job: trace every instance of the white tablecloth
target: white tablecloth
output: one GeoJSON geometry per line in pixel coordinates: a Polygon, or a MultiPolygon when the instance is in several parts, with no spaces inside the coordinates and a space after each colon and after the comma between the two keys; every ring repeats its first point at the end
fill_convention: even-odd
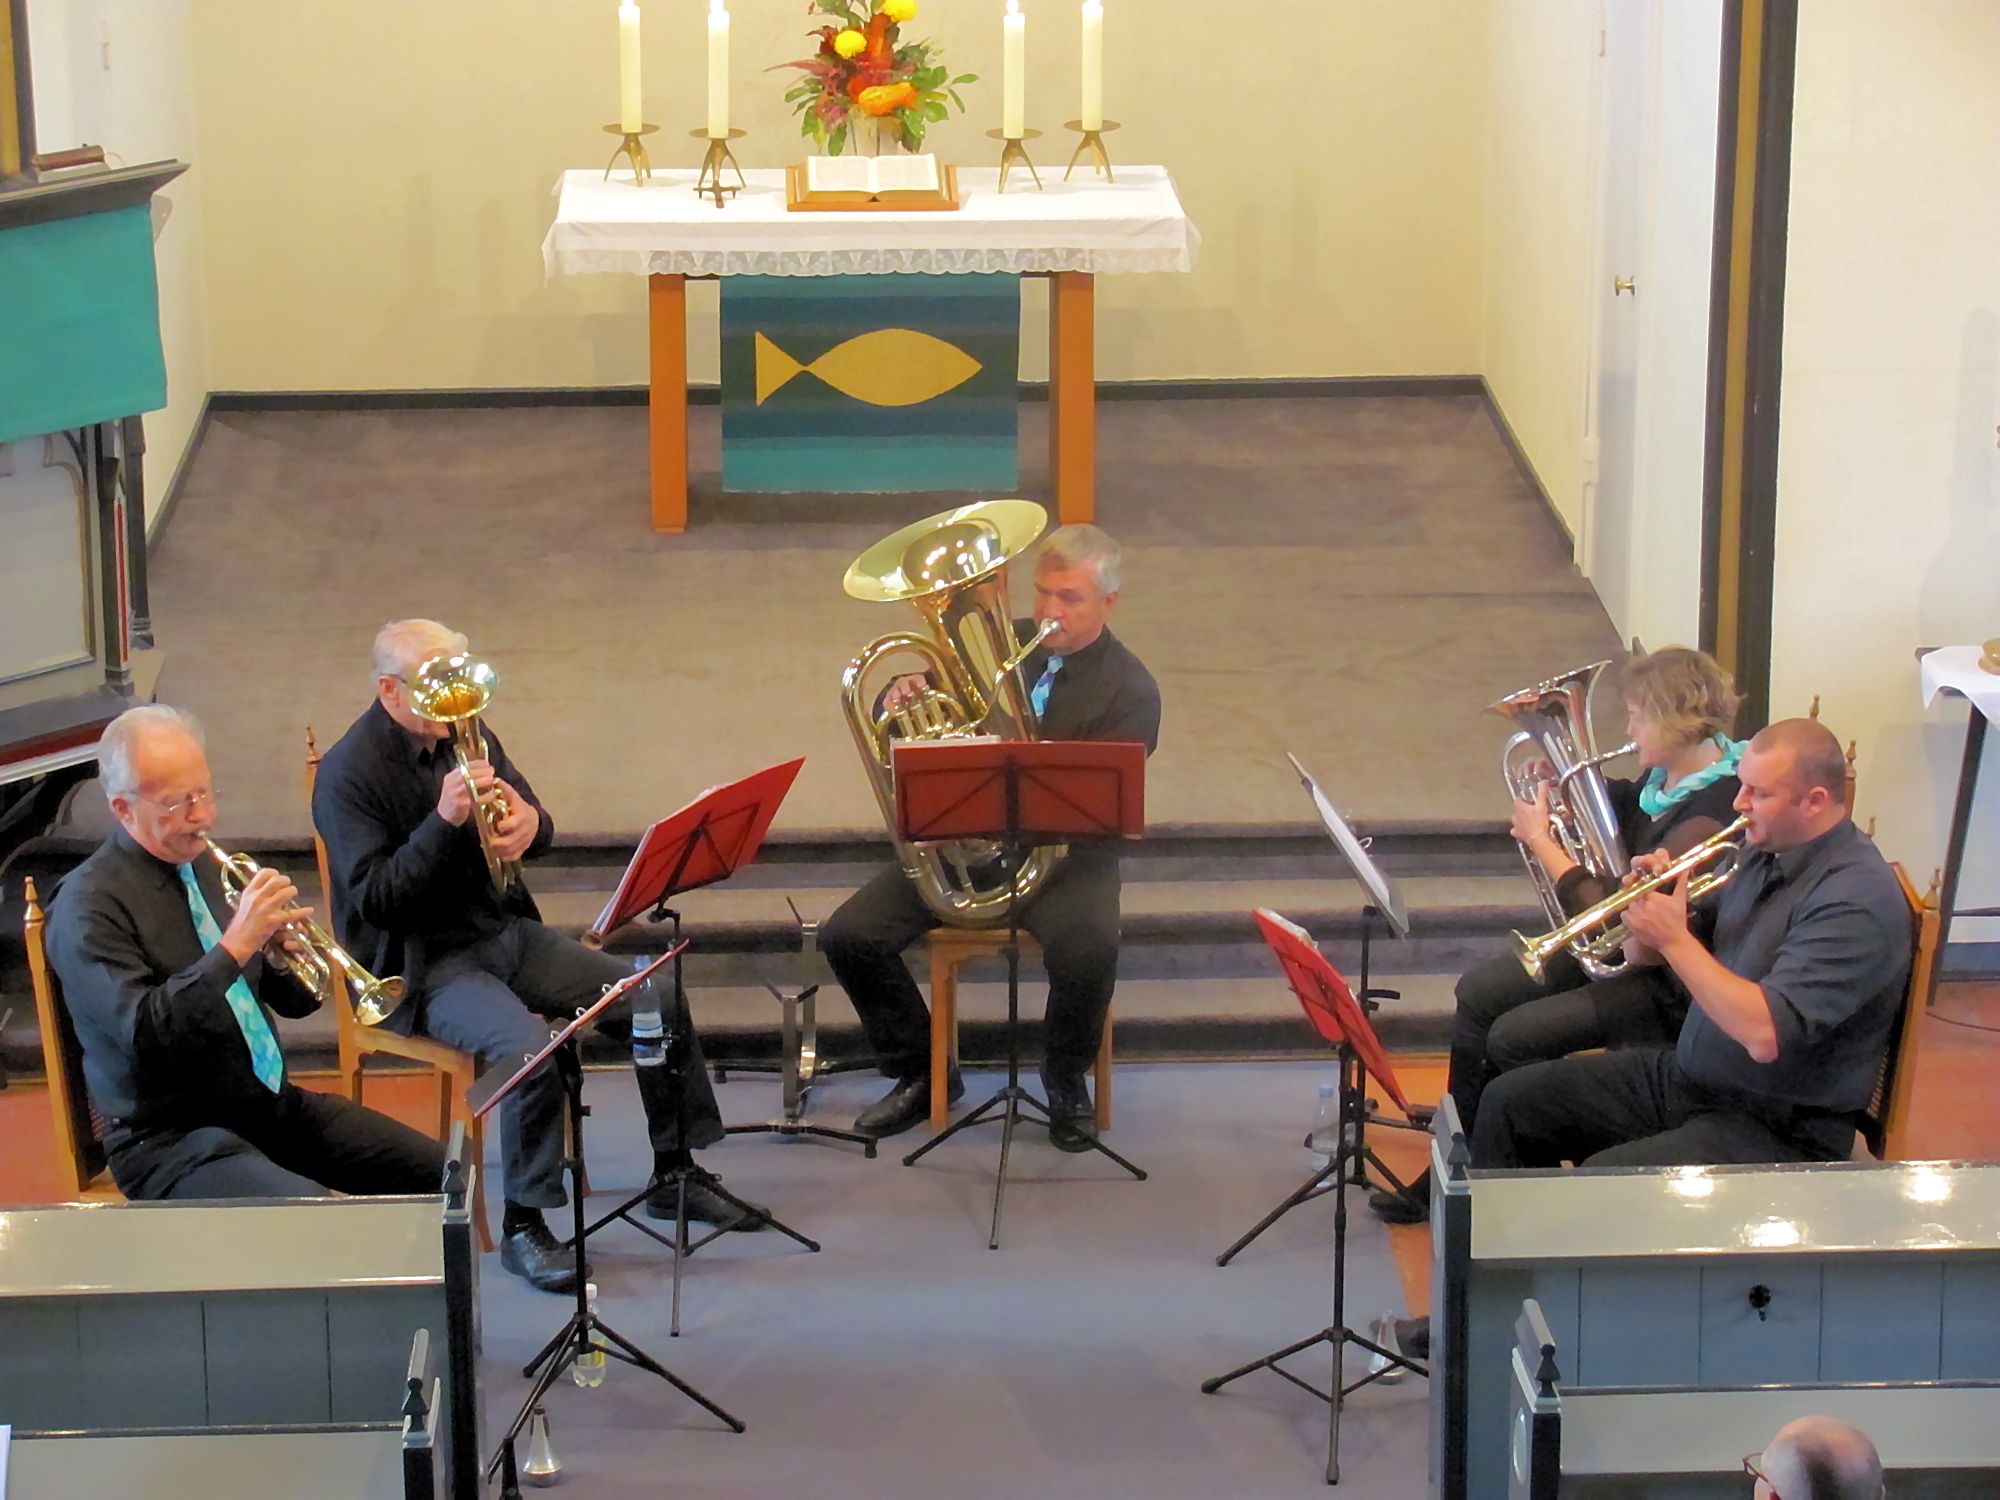
{"type": "Polygon", "coordinates": [[[1985,671],[1979,664],[1983,649],[1976,644],[1942,648],[1928,653],[1919,660],[1924,705],[1928,707],[1944,688],[1956,689],[1989,720],[2000,722],[2000,675],[1985,671]]]}
{"type": "Polygon", "coordinates": [[[749,170],[748,188],[719,209],[693,192],[696,171],[655,171],[648,186],[634,186],[630,171],[568,170],[557,185],[560,206],[542,249],[548,276],[601,272],[640,274],[825,276],[842,274],[1190,271],[1200,236],[1180,203],[1170,173],[1162,166],[1119,167],[1115,184],[1085,181],[1083,168],[1065,185],[1059,162],[1040,163],[1045,189],[1037,192],[1014,172],[1007,195],[997,193],[998,168],[958,168],[962,209],[924,212],[793,212],[787,209],[783,170],[749,170]]]}

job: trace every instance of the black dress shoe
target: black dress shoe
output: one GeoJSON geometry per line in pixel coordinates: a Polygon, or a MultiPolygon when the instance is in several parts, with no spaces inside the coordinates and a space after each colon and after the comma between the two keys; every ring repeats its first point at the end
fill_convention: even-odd
{"type": "MultiPolygon", "coordinates": [[[[928,1117],[931,1103],[929,1077],[925,1074],[899,1081],[886,1095],[857,1115],[852,1128],[857,1133],[875,1140],[894,1135],[911,1128],[928,1117]]],[[[959,1071],[955,1066],[948,1074],[947,1103],[954,1103],[964,1095],[964,1084],[959,1071]]]]}
{"type": "MultiPolygon", "coordinates": [[[[700,1174],[688,1178],[685,1184],[685,1202],[690,1225],[696,1222],[740,1232],[752,1232],[769,1228],[770,1212],[763,1206],[745,1201],[748,1211],[740,1209],[723,1196],[700,1174]]],[[[679,1216],[681,1185],[671,1180],[660,1180],[649,1190],[643,1209],[650,1219],[673,1221],[679,1216]]]]}
{"type": "Polygon", "coordinates": [[[1072,1154],[1090,1150],[1099,1133],[1087,1088],[1081,1076],[1062,1077],[1052,1074],[1044,1064],[1040,1074],[1050,1111],[1050,1141],[1058,1149],[1072,1154]]]}
{"type": "Polygon", "coordinates": [[[1429,1218],[1431,1202],[1432,1179],[1428,1171],[1401,1192],[1385,1188],[1370,1193],[1369,1207],[1386,1223],[1393,1225],[1415,1225],[1425,1223],[1429,1218]]]}
{"type": "Polygon", "coordinates": [[[501,1248],[501,1262],[506,1269],[520,1276],[538,1290],[560,1294],[574,1294],[578,1277],[577,1258],[572,1248],[559,1241],[543,1222],[505,1233],[501,1248]]]}

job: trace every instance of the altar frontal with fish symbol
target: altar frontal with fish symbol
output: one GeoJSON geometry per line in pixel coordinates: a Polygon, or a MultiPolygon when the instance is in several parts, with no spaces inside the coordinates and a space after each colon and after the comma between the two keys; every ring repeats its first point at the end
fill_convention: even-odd
{"type": "Polygon", "coordinates": [[[1019,279],[1011,275],[870,275],[842,277],[726,277],[722,283],[722,486],[725,491],[783,493],[1010,492],[1018,487],[1018,399],[1019,279]]]}

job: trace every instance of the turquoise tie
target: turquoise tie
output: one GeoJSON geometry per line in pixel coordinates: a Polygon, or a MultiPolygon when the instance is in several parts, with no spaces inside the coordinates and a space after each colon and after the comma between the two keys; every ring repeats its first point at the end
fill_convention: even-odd
{"type": "MultiPolygon", "coordinates": [[[[284,1075],[284,1067],[279,1047],[268,1019],[256,1000],[246,980],[240,975],[227,989],[227,999],[248,1045],[254,1072],[261,1083],[274,1092],[279,1091],[284,1075]]],[[[214,949],[221,942],[221,934],[207,901],[200,889],[191,864],[183,864],[177,867],[187,893],[194,927],[205,951],[214,949]]]]}
{"type": "Polygon", "coordinates": [[[1031,690],[1031,704],[1038,718],[1045,713],[1054,681],[1062,667],[1064,657],[1051,655],[1042,673],[1031,690]]]}

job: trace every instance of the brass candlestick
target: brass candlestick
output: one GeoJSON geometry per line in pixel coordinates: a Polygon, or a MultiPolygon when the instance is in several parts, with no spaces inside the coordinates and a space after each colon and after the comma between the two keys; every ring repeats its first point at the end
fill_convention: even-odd
{"type": "Polygon", "coordinates": [[[714,136],[705,127],[690,132],[691,137],[707,140],[709,144],[698,175],[695,191],[697,195],[710,197],[719,210],[724,207],[726,198],[747,188],[747,182],[729,146],[729,142],[744,137],[748,132],[739,128],[731,128],[725,136],[714,136]],[[735,172],[737,182],[733,186],[722,181],[725,167],[735,172]]]}
{"type": "Polygon", "coordinates": [[[608,179],[621,156],[629,158],[634,174],[635,186],[642,186],[651,178],[650,161],[641,137],[656,131],[660,127],[652,124],[643,124],[635,131],[626,132],[620,124],[608,124],[601,127],[605,132],[622,138],[605,169],[604,178],[608,179]]]}
{"type": "Polygon", "coordinates": [[[1016,161],[1029,171],[1034,180],[1036,189],[1041,191],[1042,185],[1037,172],[1022,143],[1027,140],[1039,138],[1042,132],[1025,127],[1019,136],[1009,136],[1004,130],[996,129],[987,131],[988,138],[1004,142],[1000,165],[999,193],[1005,194],[1009,174],[1016,161]]]}
{"type": "Polygon", "coordinates": [[[1102,138],[1103,134],[1120,128],[1117,121],[1104,120],[1096,129],[1086,128],[1079,119],[1066,122],[1065,128],[1082,133],[1081,138],[1063,175],[1063,180],[1068,181],[1074,168],[1088,151],[1093,159],[1093,169],[1098,172],[1109,182],[1116,182],[1102,138]]]}

